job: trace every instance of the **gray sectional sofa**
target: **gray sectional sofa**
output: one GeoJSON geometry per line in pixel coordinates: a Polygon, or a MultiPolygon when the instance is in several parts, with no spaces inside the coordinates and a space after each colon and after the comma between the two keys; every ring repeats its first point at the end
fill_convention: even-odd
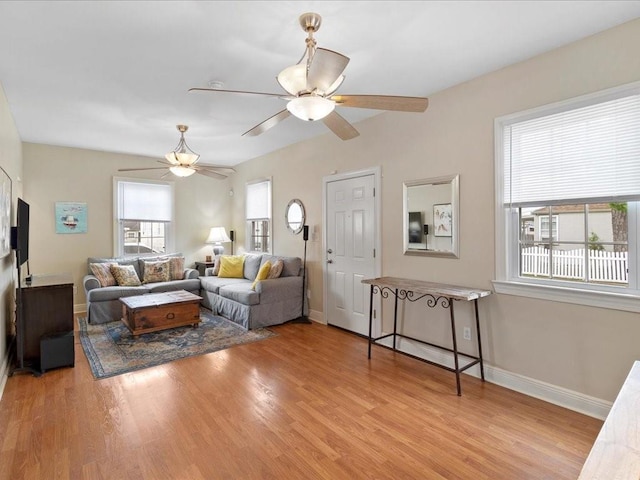
{"type": "Polygon", "coordinates": [[[202,305],[213,312],[231,320],[247,329],[254,329],[283,323],[301,317],[303,302],[303,287],[302,264],[300,257],[284,257],[265,254],[247,254],[244,259],[243,278],[223,278],[213,275],[214,268],[207,268],[204,276],[200,277],[202,305]],[[278,259],[283,260],[284,266],[279,278],[259,281],[253,291],[251,287],[261,266],[268,260],[273,264],[278,259]]]}
{"type": "MultiPolygon", "coordinates": [[[[132,265],[140,279],[142,279],[143,261],[153,261],[158,257],[138,257],[106,258],[88,257],[88,274],[84,277],[83,284],[86,296],[88,322],[92,324],[100,324],[120,320],[122,316],[122,303],[118,300],[122,297],[141,295],[147,293],[156,293],[180,290],[185,290],[198,295],[200,294],[200,283],[198,270],[184,268],[184,279],[144,284],[140,286],[101,286],[99,280],[90,272],[89,263],[117,263],[121,265],[132,265]]],[[[181,256],[181,254],[170,254],[162,257],[173,256],[181,256]]]]}

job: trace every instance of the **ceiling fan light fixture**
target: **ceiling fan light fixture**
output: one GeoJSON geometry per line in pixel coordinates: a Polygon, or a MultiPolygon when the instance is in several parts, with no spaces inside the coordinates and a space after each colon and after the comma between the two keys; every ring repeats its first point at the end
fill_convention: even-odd
{"type": "Polygon", "coordinates": [[[195,169],[184,166],[179,165],[175,166],[169,167],[169,170],[175,175],[179,177],[187,177],[195,173],[196,171],[195,169]]]}
{"type": "MultiPolygon", "coordinates": [[[[180,166],[186,166],[195,164],[199,159],[200,155],[191,150],[186,143],[184,136],[184,133],[188,130],[188,126],[184,125],[177,125],[177,128],[181,133],[180,141],[173,151],[166,154],[165,157],[170,163],[180,166]]],[[[181,176],[188,176],[189,174],[181,176]]]]}
{"type": "Polygon", "coordinates": [[[278,82],[285,91],[292,95],[297,95],[298,93],[306,91],[307,87],[307,80],[306,63],[300,63],[295,65],[287,67],[278,74],[277,79],[278,82]]]}
{"type": "Polygon", "coordinates": [[[331,100],[318,96],[303,96],[291,100],[288,102],[286,107],[289,112],[298,118],[307,121],[313,121],[322,119],[331,113],[335,108],[335,103],[331,100]]]}

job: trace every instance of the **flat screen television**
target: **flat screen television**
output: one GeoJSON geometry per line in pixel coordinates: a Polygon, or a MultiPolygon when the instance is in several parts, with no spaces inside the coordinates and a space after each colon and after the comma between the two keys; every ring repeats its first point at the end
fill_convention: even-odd
{"type": "Polygon", "coordinates": [[[16,256],[18,267],[22,266],[29,258],[29,204],[19,198],[17,205],[17,214],[16,221],[17,225],[11,229],[11,246],[16,252],[16,256]]]}

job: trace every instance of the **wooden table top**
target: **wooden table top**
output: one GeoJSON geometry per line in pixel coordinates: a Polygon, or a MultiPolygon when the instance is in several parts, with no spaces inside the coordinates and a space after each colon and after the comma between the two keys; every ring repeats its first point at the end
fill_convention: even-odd
{"type": "Polygon", "coordinates": [[[146,294],[120,298],[121,302],[131,309],[145,308],[152,307],[157,307],[170,304],[192,302],[198,302],[202,299],[201,297],[184,290],[177,291],[165,292],[160,293],[146,294]]]}
{"type": "Polygon", "coordinates": [[[422,294],[428,294],[436,296],[441,296],[455,299],[468,301],[491,295],[492,291],[486,290],[476,289],[469,287],[450,285],[440,283],[394,277],[380,277],[376,278],[362,280],[362,283],[374,285],[380,287],[386,287],[393,290],[397,289],[422,294]]]}

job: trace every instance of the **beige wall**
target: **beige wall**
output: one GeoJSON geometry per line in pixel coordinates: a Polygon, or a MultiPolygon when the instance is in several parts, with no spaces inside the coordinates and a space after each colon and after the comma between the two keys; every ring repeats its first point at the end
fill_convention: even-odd
{"type": "MultiPolygon", "coordinates": [[[[322,178],[334,172],[344,173],[380,165],[382,170],[382,250],[383,274],[488,288],[494,276],[494,253],[493,122],[496,117],[640,79],[640,56],[636,55],[640,39],[640,19],[538,57],[432,95],[429,109],[424,114],[386,113],[357,124],[361,136],[346,143],[329,134],[238,165],[238,173],[225,183],[197,176],[177,181],[178,239],[176,249],[184,252],[190,262],[204,257],[210,249],[202,243],[211,225],[233,226],[238,233],[237,247],[244,245],[244,186],[247,181],[268,177],[273,179],[274,253],[301,256],[305,247],[300,235],[292,236],[284,225],[284,209],[291,198],[300,198],[306,207],[307,222],[316,233],[308,244],[309,285],[313,293],[309,304],[314,315],[322,315],[323,294],[322,283],[322,178]],[[443,176],[460,173],[460,259],[402,256],[402,183],[406,180],[443,176]]],[[[494,295],[480,304],[487,361],[495,367],[605,400],[613,400],[633,361],[640,357],[640,325],[637,314],[505,295],[494,295]]],[[[24,144],[24,197],[32,206],[31,266],[34,273],[71,271],[78,286],[77,304],[85,302],[80,283],[88,256],[112,254],[112,179],[118,168],[156,165],[155,159],[58,147],[24,144]],[[83,201],[88,203],[89,233],[74,235],[55,235],[53,224],[54,201],[83,201]]],[[[20,166],[20,145],[4,99],[0,99],[2,162],[18,173],[20,166]]],[[[444,336],[445,327],[437,326],[427,333],[422,309],[411,304],[404,313],[405,329],[413,335],[444,336]]],[[[459,308],[460,327],[471,322],[470,310],[464,305],[459,308]]],[[[10,290],[11,265],[3,266],[4,292],[10,290]]],[[[9,304],[3,299],[3,315],[9,304]]],[[[388,327],[388,311],[383,318],[388,327]]]]}
{"type": "MultiPolygon", "coordinates": [[[[92,256],[112,256],[114,252],[113,241],[113,176],[158,179],[161,173],[135,172],[117,172],[119,168],[158,167],[157,159],[151,158],[70,148],[25,143],[23,147],[24,157],[24,198],[30,205],[31,224],[30,241],[30,270],[35,274],[70,272],[77,287],[74,303],[82,306],[86,301],[81,280],[87,271],[87,257],[92,256]],[[56,201],[86,202],[88,213],[88,231],[84,234],[55,234],[54,207],[56,201]]],[[[204,243],[210,228],[219,225],[230,227],[227,180],[222,181],[196,174],[186,178],[168,178],[175,183],[176,241],[174,250],[185,253],[187,266],[192,266],[195,261],[204,260],[205,255],[211,254],[211,246],[204,243]]]]}
{"type": "MultiPolygon", "coordinates": [[[[640,56],[636,53],[640,40],[640,19],[579,42],[432,95],[429,108],[424,114],[386,113],[357,124],[361,136],[346,143],[329,134],[242,164],[233,179],[233,223],[242,232],[244,182],[267,175],[273,177],[274,241],[275,253],[301,255],[303,239],[289,235],[284,225],[284,209],[291,198],[300,198],[305,206],[309,225],[318,229],[318,239],[309,243],[311,311],[322,312],[322,178],[334,171],[342,173],[375,166],[382,166],[382,246],[383,274],[472,286],[491,289],[494,271],[494,119],[500,116],[634,81],[640,80],[640,56]],[[460,259],[402,256],[402,183],[406,180],[443,176],[460,173],[460,259]]],[[[634,360],[640,358],[640,321],[637,314],[503,295],[494,295],[480,304],[487,359],[495,367],[605,400],[613,401],[634,360]]],[[[403,319],[410,334],[425,335],[424,310],[411,305],[403,319]]],[[[471,311],[464,304],[459,308],[462,327],[471,321],[471,311]]],[[[432,333],[436,336],[444,335],[444,328],[436,327],[432,333]]]]}
{"type": "MultiPolygon", "coordinates": [[[[3,90],[0,84],[0,165],[6,172],[12,180],[12,225],[15,225],[15,209],[17,198],[22,194],[22,145],[3,90]]],[[[0,398],[2,394],[4,382],[8,373],[7,341],[15,334],[14,324],[15,312],[15,293],[16,283],[15,256],[13,250],[10,254],[0,260],[0,398]]]]}

